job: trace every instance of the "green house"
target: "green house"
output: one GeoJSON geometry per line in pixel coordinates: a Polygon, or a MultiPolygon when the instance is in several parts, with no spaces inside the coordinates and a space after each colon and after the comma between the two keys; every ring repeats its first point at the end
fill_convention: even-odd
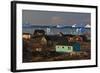
{"type": "Polygon", "coordinates": [[[61,45],[56,45],[56,52],[73,52],[73,46],[69,46],[61,45]]]}

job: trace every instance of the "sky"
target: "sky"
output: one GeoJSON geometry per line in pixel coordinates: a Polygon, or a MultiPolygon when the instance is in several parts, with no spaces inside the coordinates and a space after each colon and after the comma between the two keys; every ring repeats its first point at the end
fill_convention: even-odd
{"type": "Polygon", "coordinates": [[[23,10],[22,13],[22,21],[23,25],[26,24],[34,24],[32,25],[37,24],[38,25],[39,24],[43,24],[41,25],[46,24],[55,24],[53,25],[62,24],[68,25],[79,24],[79,25],[82,24],[87,24],[91,25],[90,21],[91,23],[90,19],[91,21],[91,14],[89,13],[81,13],[77,12],[79,13],[71,12],[60,12],[48,11],[44,11],[30,10],[23,10]]]}

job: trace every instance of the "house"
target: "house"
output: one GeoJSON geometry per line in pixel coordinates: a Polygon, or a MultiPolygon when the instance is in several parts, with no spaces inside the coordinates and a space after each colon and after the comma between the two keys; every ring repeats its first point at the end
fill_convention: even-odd
{"type": "Polygon", "coordinates": [[[55,46],[56,50],[56,52],[79,52],[81,50],[80,45],[78,42],[73,42],[75,43],[71,43],[71,45],[65,44],[67,45],[57,45],[55,46]]]}
{"type": "Polygon", "coordinates": [[[56,45],[56,52],[73,52],[73,46],[69,46],[61,45],[56,45]]]}
{"type": "Polygon", "coordinates": [[[22,38],[26,40],[32,39],[31,38],[32,35],[29,33],[23,33],[22,38]]]}

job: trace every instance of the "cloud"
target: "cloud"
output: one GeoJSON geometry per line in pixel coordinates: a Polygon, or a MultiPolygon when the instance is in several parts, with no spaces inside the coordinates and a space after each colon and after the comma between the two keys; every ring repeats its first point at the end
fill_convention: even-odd
{"type": "Polygon", "coordinates": [[[66,23],[70,24],[74,24],[78,23],[78,20],[76,19],[71,18],[67,18],[66,21],[66,23]]]}
{"type": "Polygon", "coordinates": [[[91,25],[91,19],[89,18],[87,18],[82,21],[85,23],[91,25]]]}
{"type": "Polygon", "coordinates": [[[59,24],[64,23],[64,19],[62,18],[57,16],[53,16],[51,19],[51,23],[54,24],[59,24]]]}

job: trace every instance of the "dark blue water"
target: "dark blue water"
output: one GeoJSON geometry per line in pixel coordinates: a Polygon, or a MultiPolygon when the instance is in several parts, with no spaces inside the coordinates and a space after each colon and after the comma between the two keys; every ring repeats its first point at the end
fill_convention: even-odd
{"type": "Polygon", "coordinates": [[[47,33],[46,34],[50,35],[59,34],[57,33],[62,32],[64,34],[68,34],[77,35],[81,35],[86,33],[90,33],[91,32],[90,28],[75,28],[69,27],[59,28],[54,27],[52,28],[53,27],[49,28],[45,27],[47,28],[38,27],[28,28],[30,27],[26,28],[24,27],[22,28],[23,30],[23,34],[25,32],[33,34],[34,32],[34,30],[38,29],[43,30],[47,33]]]}

